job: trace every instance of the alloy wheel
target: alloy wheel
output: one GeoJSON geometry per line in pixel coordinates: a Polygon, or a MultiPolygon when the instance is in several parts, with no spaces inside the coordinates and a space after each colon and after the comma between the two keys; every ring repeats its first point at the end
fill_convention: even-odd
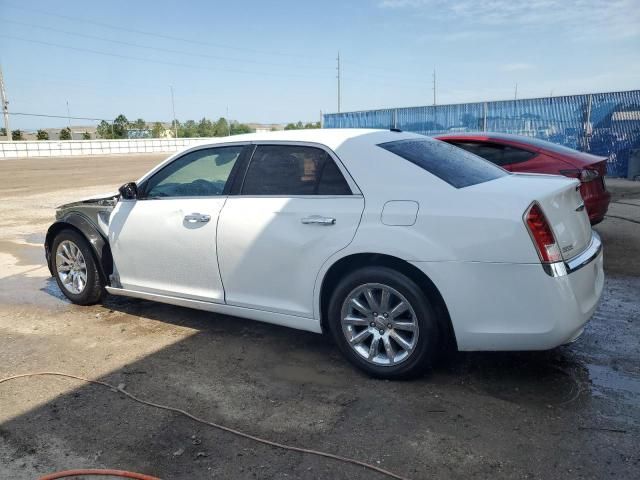
{"type": "Polygon", "coordinates": [[[56,253],[56,270],[61,283],[68,292],[76,295],[82,293],[87,283],[87,267],[85,259],[79,247],[73,242],[69,240],[64,240],[58,245],[56,253]]]}
{"type": "Polygon", "coordinates": [[[341,318],[342,330],[350,348],[366,361],[379,366],[390,366],[399,364],[407,360],[416,347],[419,333],[419,328],[415,311],[407,299],[398,291],[387,285],[376,283],[369,283],[357,287],[346,297],[341,310],[341,318]]]}

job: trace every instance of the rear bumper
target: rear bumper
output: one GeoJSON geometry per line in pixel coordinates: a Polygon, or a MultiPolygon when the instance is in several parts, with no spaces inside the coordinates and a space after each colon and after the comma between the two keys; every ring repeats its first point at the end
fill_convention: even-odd
{"type": "Polygon", "coordinates": [[[417,262],[413,264],[427,274],[439,289],[448,308],[459,350],[545,350],[567,343],[577,338],[597,307],[604,286],[603,255],[601,247],[597,251],[587,262],[576,263],[562,275],[552,276],[546,273],[540,264],[516,264],[469,262],[417,262]]]}

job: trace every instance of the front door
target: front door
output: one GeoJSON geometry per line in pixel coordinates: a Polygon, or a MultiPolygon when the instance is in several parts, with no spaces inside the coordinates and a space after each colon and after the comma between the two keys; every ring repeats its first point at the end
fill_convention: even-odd
{"type": "Polygon", "coordinates": [[[241,145],[191,150],[168,164],[141,183],[139,199],[119,201],[111,215],[109,229],[109,239],[114,261],[114,269],[124,289],[223,303],[224,293],[217,261],[216,238],[216,228],[219,214],[226,200],[231,177],[237,160],[245,147],[241,145]]]}
{"type": "Polygon", "coordinates": [[[328,152],[321,148],[305,145],[280,144],[257,146],[248,166],[240,192],[229,197],[220,215],[218,231],[219,264],[228,304],[312,318],[314,289],[317,275],[325,261],[335,253],[349,244],[355,235],[364,207],[364,199],[355,186],[347,181],[348,175],[328,152]]]}

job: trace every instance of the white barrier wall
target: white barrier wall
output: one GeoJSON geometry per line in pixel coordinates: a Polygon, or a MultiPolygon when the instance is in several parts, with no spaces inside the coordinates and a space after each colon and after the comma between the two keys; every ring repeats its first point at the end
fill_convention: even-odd
{"type": "Polygon", "coordinates": [[[44,157],[98,155],[165,152],[169,153],[177,151],[185,147],[206,141],[206,138],[179,138],[177,139],[132,139],[110,140],[79,140],[57,141],[26,141],[0,142],[0,159],[35,157],[44,157]]]}

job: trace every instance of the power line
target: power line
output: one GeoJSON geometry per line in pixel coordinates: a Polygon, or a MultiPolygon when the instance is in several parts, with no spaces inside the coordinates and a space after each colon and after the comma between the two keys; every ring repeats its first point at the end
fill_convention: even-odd
{"type": "Polygon", "coordinates": [[[75,22],[82,22],[121,31],[160,38],[168,40],[177,41],[198,45],[203,45],[255,53],[263,55],[273,55],[304,58],[309,58],[306,55],[294,54],[283,52],[265,51],[225,44],[221,44],[209,42],[198,41],[186,38],[129,28],[88,19],[60,14],[49,11],[36,9],[31,9],[20,6],[12,5],[5,5],[5,7],[61,18],[75,22]]]}
{"type": "Polygon", "coordinates": [[[58,44],[54,43],[18,37],[10,35],[0,34],[0,37],[21,41],[76,51],[101,55],[138,61],[172,66],[176,66],[182,68],[191,68],[203,70],[211,70],[219,72],[255,75],[262,75],[284,77],[289,77],[293,76],[298,77],[313,78],[317,78],[317,75],[294,74],[282,74],[270,72],[261,72],[218,68],[205,66],[188,64],[148,59],[148,58],[125,55],[84,48],[58,44]]]}
{"type": "Polygon", "coordinates": [[[107,38],[98,36],[68,31],[51,27],[23,22],[7,19],[0,18],[0,22],[10,23],[74,36],[108,42],[136,48],[151,50],[166,53],[173,53],[182,55],[186,55],[217,60],[222,60],[271,66],[282,67],[326,68],[307,64],[287,64],[268,62],[215,55],[205,54],[180,50],[156,47],[107,38]]]}
{"type": "MultiPolygon", "coordinates": [[[[308,55],[293,54],[285,52],[266,51],[230,45],[198,41],[190,39],[135,29],[128,28],[78,17],[69,16],[43,10],[36,10],[14,5],[5,5],[10,8],[61,18],[68,20],[96,25],[106,28],[154,37],[197,45],[214,47],[254,53],[262,55],[270,55],[309,59],[308,55]]],[[[367,69],[379,71],[378,76],[388,76],[408,79],[408,77],[389,72],[389,69],[385,67],[368,65],[357,62],[350,62],[350,64],[367,69]]],[[[201,56],[207,56],[209,55],[195,54],[184,52],[173,51],[173,53],[177,53],[201,56]]],[[[59,30],[60,33],[67,33],[73,35],[89,36],[82,34],[78,34],[59,30]]],[[[137,46],[141,48],[156,48],[132,44],[128,44],[131,46],[137,46]]],[[[267,65],[276,65],[265,62],[253,61],[253,63],[259,63],[267,65]]],[[[111,40],[106,40],[127,45],[126,42],[111,40]]],[[[36,28],[46,28],[53,31],[56,31],[49,27],[36,26],[36,28]]],[[[208,57],[215,58],[213,55],[208,57]]],[[[19,23],[14,20],[13,23],[19,23]]],[[[29,25],[24,22],[23,25],[29,25]]],[[[243,60],[234,60],[237,61],[245,61],[243,60]]],[[[322,67],[313,67],[316,68],[324,68],[322,67]]]]}
{"type": "Polygon", "coordinates": [[[17,112],[9,112],[8,115],[26,116],[39,117],[52,118],[71,119],[78,120],[101,121],[113,122],[115,119],[96,118],[84,117],[76,117],[64,115],[38,114],[33,113],[17,112]]]}

